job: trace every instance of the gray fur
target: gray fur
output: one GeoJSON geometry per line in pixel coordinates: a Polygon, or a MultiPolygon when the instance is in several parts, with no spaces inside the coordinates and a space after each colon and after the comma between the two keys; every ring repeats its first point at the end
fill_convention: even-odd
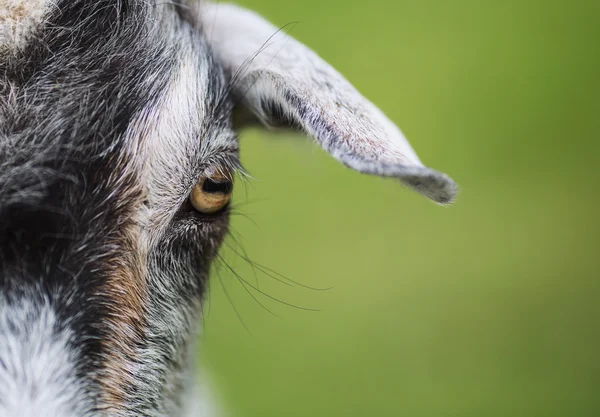
{"type": "Polygon", "coordinates": [[[457,189],[455,183],[447,176],[423,166],[416,154],[400,131],[379,109],[366,99],[341,75],[309,49],[254,13],[232,5],[218,4],[203,8],[198,14],[206,30],[206,35],[227,72],[238,78],[233,92],[245,107],[249,109],[259,121],[268,126],[283,121],[299,128],[310,136],[335,158],[351,168],[364,173],[398,178],[411,188],[441,204],[447,204],[453,202],[457,189]]]}
{"type": "Polygon", "coordinates": [[[281,123],[301,128],[337,159],[357,171],[396,178],[439,203],[450,203],[457,189],[447,176],[424,167],[398,129],[333,69],[309,50],[254,14],[233,6],[144,0],[19,0],[18,6],[0,12],[0,280],[0,416],[175,416],[192,414],[199,401],[182,397],[192,390],[194,345],[210,267],[228,229],[228,211],[209,218],[190,209],[189,195],[199,178],[217,173],[228,177],[239,171],[238,146],[232,118],[234,106],[248,111],[267,126],[281,123]]]}

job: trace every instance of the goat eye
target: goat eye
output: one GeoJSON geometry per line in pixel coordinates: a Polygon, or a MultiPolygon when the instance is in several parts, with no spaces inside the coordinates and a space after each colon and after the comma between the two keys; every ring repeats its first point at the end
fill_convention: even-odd
{"type": "Polygon", "coordinates": [[[221,175],[214,175],[211,177],[202,177],[195,186],[190,195],[190,201],[193,207],[199,212],[205,214],[214,214],[226,207],[230,200],[233,188],[233,184],[231,180],[221,175]]]}

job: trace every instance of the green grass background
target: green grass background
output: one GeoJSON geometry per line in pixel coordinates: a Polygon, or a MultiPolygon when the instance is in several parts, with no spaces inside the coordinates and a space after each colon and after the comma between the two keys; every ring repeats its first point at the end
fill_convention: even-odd
{"type": "Polygon", "coordinates": [[[273,298],[321,311],[305,311],[288,307],[250,288],[251,296],[225,266],[213,273],[202,342],[202,360],[229,415],[234,417],[433,416],[600,416],[600,242],[598,153],[600,146],[600,1],[376,0],[247,0],[238,2],[261,13],[279,26],[300,20],[291,34],[317,51],[400,126],[426,164],[451,175],[461,186],[460,198],[452,208],[440,208],[392,181],[366,176],[345,169],[301,135],[248,131],[241,136],[242,162],[255,178],[248,186],[237,183],[237,215],[232,218],[233,233],[251,258],[307,286],[333,288],[323,292],[284,285],[253,269],[226,247],[222,255],[241,277],[273,298]],[[264,310],[252,296],[279,317],[264,310]]]}

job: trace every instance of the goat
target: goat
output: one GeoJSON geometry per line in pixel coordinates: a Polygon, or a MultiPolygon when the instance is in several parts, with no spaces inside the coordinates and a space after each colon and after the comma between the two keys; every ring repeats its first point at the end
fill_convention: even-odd
{"type": "Polygon", "coordinates": [[[394,178],[439,204],[449,204],[457,191],[451,178],[423,166],[405,138],[392,122],[315,53],[250,11],[236,6],[180,0],[169,2],[150,0],[0,0],[0,417],[163,416],[193,415],[196,409],[186,401],[194,341],[211,264],[227,232],[233,176],[241,170],[236,132],[250,124],[290,127],[302,131],[343,164],[362,173],[394,178]]]}

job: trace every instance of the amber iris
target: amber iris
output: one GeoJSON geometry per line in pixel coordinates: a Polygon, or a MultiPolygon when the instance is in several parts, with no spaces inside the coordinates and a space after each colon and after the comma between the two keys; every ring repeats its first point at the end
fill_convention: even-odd
{"type": "Polygon", "coordinates": [[[202,177],[195,186],[190,196],[190,201],[193,207],[199,212],[205,214],[213,214],[218,212],[226,207],[230,200],[233,189],[233,184],[231,180],[221,175],[214,175],[210,177],[202,177]]]}

